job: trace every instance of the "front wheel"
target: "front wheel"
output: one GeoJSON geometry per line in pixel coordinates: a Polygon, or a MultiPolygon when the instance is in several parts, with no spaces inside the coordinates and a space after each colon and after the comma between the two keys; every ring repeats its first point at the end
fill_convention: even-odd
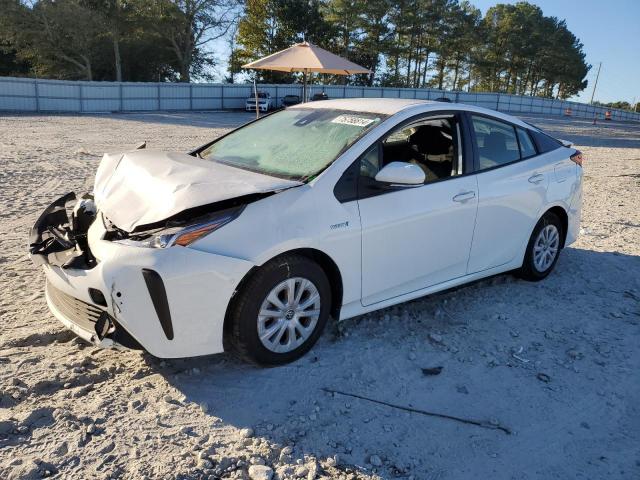
{"type": "Polygon", "coordinates": [[[277,365],[294,361],[306,353],[315,343],[321,334],[328,319],[331,305],[331,290],[327,277],[319,265],[303,256],[293,255],[286,255],[269,261],[253,274],[237,294],[230,308],[228,319],[227,339],[233,351],[251,362],[266,365],[277,365]]]}
{"type": "Polygon", "coordinates": [[[561,221],[554,213],[547,212],[540,220],[534,229],[528,244],[523,264],[518,274],[524,279],[531,281],[538,281],[544,279],[553,269],[558,259],[562,244],[563,228],[561,221]]]}

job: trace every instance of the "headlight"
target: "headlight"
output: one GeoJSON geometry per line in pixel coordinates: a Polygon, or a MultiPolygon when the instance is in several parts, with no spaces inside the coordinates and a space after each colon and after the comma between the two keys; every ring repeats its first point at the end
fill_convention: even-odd
{"type": "Polygon", "coordinates": [[[144,238],[138,239],[135,237],[116,241],[119,243],[140,247],[155,248],[167,248],[175,245],[186,246],[222,227],[237,217],[240,213],[242,209],[237,207],[237,209],[229,210],[217,215],[208,217],[201,217],[198,222],[184,226],[172,227],[156,231],[144,238]]]}

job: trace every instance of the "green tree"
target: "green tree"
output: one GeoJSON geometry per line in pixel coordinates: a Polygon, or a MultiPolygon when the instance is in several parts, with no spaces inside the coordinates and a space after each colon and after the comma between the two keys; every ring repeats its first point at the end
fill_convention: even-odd
{"type": "Polygon", "coordinates": [[[118,79],[140,81],[177,79],[178,66],[166,40],[159,36],[146,15],[147,0],[132,0],[116,8],[106,0],[40,0],[27,4],[14,0],[0,0],[3,14],[0,18],[0,41],[2,51],[21,64],[22,72],[51,78],[111,80],[118,79]],[[115,29],[114,22],[118,22],[115,29]]]}
{"type": "Polygon", "coordinates": [[[586,87],[585,77],[590,67],[585,62],[585,56],[580,42],[567,28],[565,22],[553,17],[545,17],[540,8],[525,2],[520,2],[514,5],[499,4],[489,9],[482,21],[481,27],[485,37],[473,67],[478,78],[477,89],[484,90],[565,98],[575,94],[586,87]]]}
{"type": "Polygon", "coordinates": [[[95,32],[102,30],[99,16],[76,0],[40,0],[31,9],[20,5],[12,9],[10,13],[13,17],[13,32],[15,43],[20,49],[21,55],[33,63],[37,74],[43,76],[50,76],[58,78],[82,78],[88,80],[93,80],[94,60],[98,57],[98,53],[104,49],[104,42],[95,32]]]}
{"type": "MultiPolygon", "coordinates": [[[[320,12],[320,2],[316,0],[247,0],[242,17],[239,22],[236,40],[236,48],[232,51],[230,65],[231,73],[235,74],[241,72],[241,65],[284,49],[304,39],[320,46],[326,46],[329,30],[320,12]]],[[[279,82],[290,83],[297,77],[293,74],[260,70],[254,73],[259,82],[279,82]]]]}
{"type": "Polygon", "coordinates": [[[29,61],[22,57],[21,53],[17,48],[17,39],[15,23],[21,14],[24,8],[18,0],[0,0],[0,11],[5,12],[0,17],[0,76],[27,76],[32,69],[32,66],[29,61]]]}
{"type": "Polygon", "coordinates": [[[460,89],[463,83],[463,74],[471,60],[474,47],[479,40],[478,27],[481,15],[479,10],[464,0],[461,4],[455,3],[449,5],[445,13],[445,28],[442,29],[437,50],[438,57],[435,63],[437,71],[433,84],[440,89],[445,87],[445,81],[449,80],[449,85],[453,90],[460,89]]]}
{"type": "Polygon", "coordinates": [[[214,64],[215,60],[211,52],[207,50],[208,45],[219,38],[224,37],[237,20],[238,16],[238,3],[234,0],[157,0],[151,4],[148,10],[150,16],[149,21],[154,26],[158,35],[166,41],[178,65],[179,81],[184,82],[190,82],[192,75],[203,76],[206,69],[214,64]]]}
{"type": "Polygon", "coordinates": [[[96,13],[99,17],[103,26],[102,33],[106,34],[113,48],[113,57],[115,76],[115,81],[122,81],[122,62],[121,45],[128,32],[134,27],[135,18],[134,14],[136,5],[136,0],[83,0],[82,3],[85,7],[96,13]]]}
{"type": "Polygon", "coordinates": [[[20,59],[17,52],[12,45],[7,42],[0,40],[0,76],[14,76],[12,77],[28,76],[32,68],[30,63],[20,59]]]}
{"type": "MultiPolygon", "coordinates": [[[[392,42],[392,31],[390,27],[390,11],[393,3],[389,0],[370,0],[366,2],[347,2],[343,0],[330,0],[325,7],[326,22],[333,26],[333,41],[326,39],[329,48],[350,60],[369,69],[372,73],[368,75],[358,75],[354,77],[354,83],[372,86],[380,69],[383,56],[387,53],[392,42]]],[[[332,80],[343,83],[349,80],[344,75],[332,80]]]]}
{"type": "MultiPolygon", "coordinates": [[[[432,86],[460,90],[490,91],[567,98],[587,88],[586,75],[590,68],[586,62],[582,44],[560,19],[545,16],[540,8],[526,2],[494,5],[483,16],[468,0],[371,0],[367,1],[335,0],[27,0],[0,0],[0,72],[17,75],[31,73],[55,78],[189,81],[193,78],[207,78],[216,59],[210,47],[213,41],[224,38],[230,44],[229,81],[234,81],[243,64],[268,55],[305,39],[370,69],[372,75],[324,76],[323,82],[412,87],[432,86]]],[[[253,74],[261,82],[294,82],[300,74],[260,71],[253,74]]]]}

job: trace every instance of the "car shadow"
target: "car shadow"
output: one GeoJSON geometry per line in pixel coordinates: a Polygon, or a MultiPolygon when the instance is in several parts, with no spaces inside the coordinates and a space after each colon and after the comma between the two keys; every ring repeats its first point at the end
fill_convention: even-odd
{"type": "Polygon", "coordinates": [[[269,369],[250,365],[226,354],[190,359],[164,361],[146,356],[147,363],[185,396],[186,401],[205,405],[209,415],[238,428],[253,428],[255,435],[280,445],[294,445],[297,452],[312,454],[320,458],[337,453],[346,464],[363,466],[372,453],[389,460],[387,473],[402,476],[410,472],[420,478],[440,478],[439,463],[450,464],[461,451],[470,451],[465,467],[491,477],[486,455],[508,455],[517,448],[520,464],[505,466],[517,472],[537,465],[525,455],[529,448],[562,464],[562,448],[555,449],[554,444],[563,445],[565,432],[548,445],[538,429],[559,419],[579,422],[580,412],[573,404],[583,402],[585,396],[600,401],[592,389],[587,391],[552,359],[563,354],[568,347],[563,339],[580,327],[589,332],[623,332],[640,324],[640,257],[616,253],[566,248],[554,272],[543,282],[529,283],[506,273],[461,287],[331,325],[315,347],[306,356],[289,365],[269,369]],[[479,425],[417,413],[342,394],[349,393],[392,404],[477,421],[479,425]],[[516,438],[494,427],[503,426],[518,433],[516,438]],[[539,422],[530,423],[529,415],[540,415],[539,422]],[[615,318],[607,313],[613,309],[620,314],[615,318]],[[562,388],[562,398],[557,397],[557,389],[562,388]]]}

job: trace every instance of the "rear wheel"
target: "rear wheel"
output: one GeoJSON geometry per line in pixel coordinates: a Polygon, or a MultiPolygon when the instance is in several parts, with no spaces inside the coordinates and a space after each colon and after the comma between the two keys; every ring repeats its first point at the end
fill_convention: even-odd
{"type": "Polygon", "coordinates": [[[258,270],[246,283],[236,296],[231,306],[228,319],[227,339],[233,351],[245,359],[258,364],[271,365],[284,364],[295,360],[305,354],[315,343],[321,334],[329,316],[331,301],[331,290],[326,275],[319,265],[303,256],[293,255],[286,255],[270,261],[258,270]]]}
{"type": "Polygon", "coordinates": [[[553,269],[558,259],[561,248],[564,233],[562,223],[555,213],[547,212],[540,220],[534,229],[528,244],[523,264],[519,272],[520,276],[526,280],[537,281],[544,279],[553,269]]]}

